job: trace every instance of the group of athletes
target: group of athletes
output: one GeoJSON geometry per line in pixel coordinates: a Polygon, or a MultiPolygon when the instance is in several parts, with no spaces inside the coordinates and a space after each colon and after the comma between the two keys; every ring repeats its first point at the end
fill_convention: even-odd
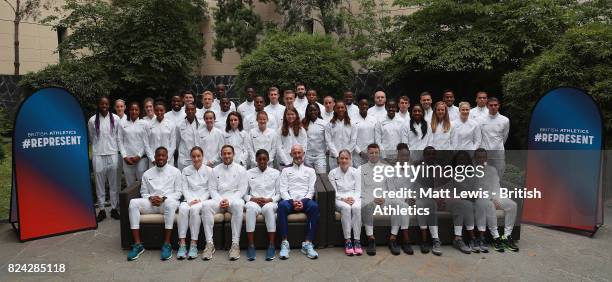
{"type": "MultiPolygon", "coordinates": [[[[306,213],[308,230],[300,252],[313,259],[319,257],[313,244],[320,214],[318,205],[314,197],[316,174],[326,173],[336,192],[336,209],[340,214],[347,255],[376,255],[373,211],[378,206],[413,206],[429,208],[430,214],[415,216],[421,231],[420,252],[442,255],[436,211],[446,210],[452,213],[454,232],[453,246],[465,254],[489,251],[484,235],[488,226],[492,239],[492,247],[499,252],[506,250],[519,251],[511,236],[517,211],[517,204],[512,199],[458,199],[440,200],[424,198],[402,200],[375,198],[371,190],[376,187],[392,190],[410,185],[394,178],[375,183],[371,176],[376,167],[402,162],[432,164],[440,162],[440,155],[452,154],[452,165],[480,164],[486,167],[485,187],[497,190],[505,169],[504,144],[509,134],[509,119],[499,113],[500,100],[482,91],[476,93],[476,106],[472,108],[468,102],[455,103],[453,90],[444,90],[441,101],[433,104],[432,93],[424,92],[419,95],[419,103],[411,103],[409,97],[401,96],[397,101],[388,99],[383,91],[374,92],[372,107],[367,96],[355,98],[351,91],[345,91],[339,100],[327,95],[319,104],[316,91],[302,84],[282,92],[274,86],[267,90],[268,102],[251,87],[245,88],[246,101],[237,106],[227,97],[225,84],[218,84],[215,90],[201,93],[201,109],[196,106],[196,96],[190,89],[172,97],[169,108],[163,98],[146,98],[143,103],[115,100],[112,114],[110,100],[104,96],[99,100],[97,112],[88,121],[98,206],[97,221],[105,220],[105,187],[108,183],[112,219],[119,219],[118,194],[122,174],[128,187],[140,180],[140,198],[130,200],[128,213],[134,242],[127,259],[135,261],[144,250],[139,228],[141,214],[163,213],[165,233],[160,259],[167,260],[173,256],[170,240],[175,218],[178,226],[179,248],[176,253],[177,259],[212,259],[214,252],[213,229],[216,213],[231,213],[232,242],[228,255],[230,261],[240,258],[239,240],[244,216],[248,245],[246,253],[249,260],[255,260],[254,233],[258,214],[263,216],[268,234],[269,245],[265,252],[265,260],[276,258],[276,228],[281,239],[279,258],[289,259],[288,214],[306,213]],[[503,236],[498,233],[496,212],[499,208],[505,212],[503,236]],[[200,254],[196,244],[202,224],[206,241],[205,248],[200,254]],[[360,231],[365,226],[367,242],[362,248],[360,231]],[[469,238],[462,237],[464,227],[469,238]],[[187,230],[191,239],[187,245],[187,230]]],[[[411,216],[392,215],[388,247],[393,255],[414,253],[407,234],[411,216]],[[401,230],[403,239],[401,245],[397,237],[401,230]]],[[[419,184],[439,187],[438,180],[420,179],[419,184]]]]}

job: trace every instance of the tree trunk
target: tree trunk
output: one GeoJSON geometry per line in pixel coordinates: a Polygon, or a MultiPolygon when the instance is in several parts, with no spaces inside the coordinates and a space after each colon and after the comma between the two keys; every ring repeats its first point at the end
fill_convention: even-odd
{"type": "Polygon", "coordinates": [[[14,30],[14,75],[19,75],[20,71],[19,44],[20,46],[19,37],[19,26],[21,19],[20,0],[16,0],[15,5],[15,9],[14,30]]]}
{"type": "Polygon", "coordinates": [[[16,16],[14,22],[14,75],[19,75],[20,71],[19,46],[19,26],[20,20],[18,16],[16,16]]]}

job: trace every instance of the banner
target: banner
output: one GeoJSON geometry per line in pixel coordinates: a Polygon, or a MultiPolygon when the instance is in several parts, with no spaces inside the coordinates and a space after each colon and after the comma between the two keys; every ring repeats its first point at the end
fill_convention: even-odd
{"type": "Polygon", "coordinates": [[[81,107],[74,97],[64,89],[54,88],[47,88],[35,92],[22,103],[16,116],[13,140],[13,170],[15,174],[15,192],[17,208],[19,239],[22,241],[82,230],[96,228],[95,209],[93,204],[88,155],[88,139],[86,123],[81,107]]]}
{"type": "Polygon", "coordinates": [[[541,189],[542,199],[525,199],[523,217],[524,221],[544,225],[568,228],[591,232],[595,232],[604,219],[601,212],[602,174],[602,119],[598,107],[592,98],[581,90],[572,88],[557,88],[550,91],[541,98],[533,110],[528,134],[527,187],[541,189]]]}

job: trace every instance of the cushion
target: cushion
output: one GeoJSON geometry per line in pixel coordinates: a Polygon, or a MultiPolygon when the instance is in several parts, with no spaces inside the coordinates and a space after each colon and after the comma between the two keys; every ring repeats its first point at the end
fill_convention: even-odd
{"type": "MultiPolygon", "coordinates": [[[[288,222],[305,222],[307,221],[307,217],[305,213],[293,213],[288,216],[288,222]]],[[[231,213],[227,212],[224,215],[224,219],[227,223],[231,221],[231,213]]],[[[263,215],[259,214],[257,217],[256,222],[265,222],[265,217],[264,219],[263,215]]],[[[243,216],[243,221],[247,220],[246,219],[246,213],[244,213],[243,216]]]]}
{"type": "MultiPolygon", "coordinates": [[[[140,221],[140,223],[145,224],[163,224],[164,222],[163,215],[161,214],[141,214],[140,221]]],[[[214,217],[214,221],[215,223],[219,223],[223,222],[223,214],[219,213],[216,213],[214,217]]],[[[175,223],[176,223],[178,215],[178,213],[176,217],[175,215],[175,223]]]]}

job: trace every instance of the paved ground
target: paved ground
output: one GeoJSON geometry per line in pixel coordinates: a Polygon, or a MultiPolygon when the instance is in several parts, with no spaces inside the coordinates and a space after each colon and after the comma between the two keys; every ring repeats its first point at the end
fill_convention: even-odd
{"type": "MultiPolygon", "coordinates": [[[[18,242],[9,224],[0,224],[0,281],[29,280],[67,280],[89,281],[108,280],[131,281],[191,281],[195,280],[218,281],[248,281],[268,279],[275,281],[296,280],[300,281],[345,280],[363,281],[412,280],[501,280],[612,281],[612,229],[610,225],[602,227],[594,238],[532,226],[525,226],[520,243],[521,251],[517,253],[497,253],[464,255],[448,246],[444,246],[444,255],[440,257],[418,254],[411,256],[403,255],[395,257],[389,254],[387,248],[379,247],[379,254],[373,257],[345,257],[340,248],[319,249],[320,259],[310,260],[301,255],[298,250],[292,250],[290,260],[267,262],[262,259],[264,252],[258,252],[259,260],[250,263],[244,257],[234,263],[226,260],[226,251],[218,251],[213,261],[205,262],[201,260],[160,262],[158,250],[146,251],[137,262],[126,262],[126,252],[119,248],[119,226],[117,221],[107,220],[100,225],[99,229],[24,243],[18,242]],[[68,271],[63,274],[8,274],[7,269],[8,263],[65,263],[68,271]]],[[[608,202],[605,208],[608,224],[612,216],[612,203],[608,202]]]]}

